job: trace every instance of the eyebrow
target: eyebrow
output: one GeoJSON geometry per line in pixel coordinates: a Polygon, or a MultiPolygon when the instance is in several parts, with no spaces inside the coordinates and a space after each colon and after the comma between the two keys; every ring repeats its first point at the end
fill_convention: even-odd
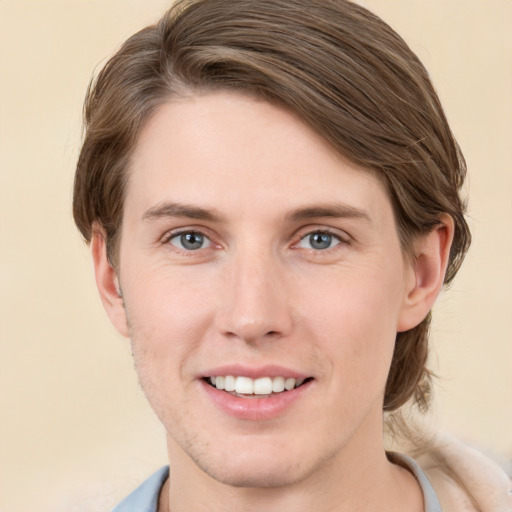
{"type": "Polygon", "coordinates": [[[143,220],[152,220],[170,217],[180,217],[200,220],[217,221],[221,220],[221,215],[214,210],[210,210],[195,206],[181,203],[165,202],[157,205],[145,211],[142,217],[143,220]]]}
{"type": "Polygon", "coordinates": [[[286,220],[293,221],[293,222],[317,218],[351,218],[364,220],[371,223],[372,221],[368,213],[364,210],[342,203],[329,204],[313,205],[299,208],[286,215],[286,220]]]}
{"type": "MultiPolygon", "coordinates": [[[[366,211],[352,206],[340,203],[328,204],[312,205],[298,208],[288,213],[285,217],[286,221],[296,222],[309,219],[320,218],[350,218],[361,219],[371,223],[370,217],[366,211]]],[[[206,220],[216,222],[221,222],[222,216],[215,210],[207,209],[192,205],[180,203],[169,202],[165,202],[152,207],[144,212],[143,216],[143,220],[153,220],[162,218],[175,217],[187,218],[199,220],[206,220]]]]}

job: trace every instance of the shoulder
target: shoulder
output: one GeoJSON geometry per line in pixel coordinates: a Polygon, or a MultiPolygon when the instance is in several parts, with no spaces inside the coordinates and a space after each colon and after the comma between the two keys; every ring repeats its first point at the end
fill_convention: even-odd
{"type": "Polygon", "coordinates": [[[158,500],[161,489],[169,473],[169,466],[164,466],[154,473],[110,512],[156,512],[158,507],[158,500]]]}
{"type": "Polygon", "coordinates": [[[416,460],[430,481],[439,499],[443,512],[512,512],[512,506],[511,481],[502,469],[493,461],[475,449],[450,436],[444,435],[438,435],[430,448],[416,460]]]}

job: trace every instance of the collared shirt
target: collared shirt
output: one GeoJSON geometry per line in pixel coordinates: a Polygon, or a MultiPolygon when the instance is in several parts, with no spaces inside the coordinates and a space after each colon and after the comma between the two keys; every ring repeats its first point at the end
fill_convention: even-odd
{"type": "MultiPolygon", "coordinates": [[[[117,506],[111,512],[157,512],[159,494],[161,489],[169,474],[169,467],[167,466],[161,468],[143,483],[117,506]]],[[[408,456],[393,453],[391,459],[410,470],[417,480],[423,492],[425,512],[442,512],[438,499],[428,479],[416,462],[408,456]]]]}

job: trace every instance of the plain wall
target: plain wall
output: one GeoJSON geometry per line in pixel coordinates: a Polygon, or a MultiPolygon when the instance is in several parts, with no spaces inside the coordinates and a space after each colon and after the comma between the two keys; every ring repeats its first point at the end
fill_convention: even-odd
{"type": "MultiPolygon", "coordinates": [[[[115,333],[105,316],[96,292],[89,253],[74,227],[71,214],[72,179],[81,136],[81,104],[92,71],[133,31],[155,20],[170,2],[161,0],[0,0],[0,499],[0,512],[97,512],[107,510],[143,478],[165,462],[165,434],[145,402],[134,373],[128,342],[115,333]]],[[[439,375],[435,413],[439,426],[504,457],[512,457],[512,342],[509,325],[512,314],[512,154],[512,2],[508,0],[369,0],[362,2],[390,23],[419,55],[431,73],[454,132],[466,156],[469,170],[470,222],[474,236],[473,247],[452,289],[442,295],[435,309],[432,333],[433,365],[439,375]]]]}

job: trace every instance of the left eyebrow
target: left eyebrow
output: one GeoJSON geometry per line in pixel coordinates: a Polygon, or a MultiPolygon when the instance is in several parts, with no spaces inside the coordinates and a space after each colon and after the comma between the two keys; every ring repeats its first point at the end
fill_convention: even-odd
{"type": "Polygon", "coordinates": [[[170,202],[163,202],[145,211],[142,218],[144,220],[152,220],[162,218],[174,217],[213,221],[221,221],[221,216],[217,211],[203,208],[193,205],[170,202]]]}
{"type": "Polygon", "coordinates": [[[319,218],[349,218],[360,219],[372,224],[372,221],[368,213],[364,210],[342,203],[335,203],[333,204],[324,204],[307,206],[296,209],[286,215],[286,220],[294,222],[310,219],[319,218]]]}

